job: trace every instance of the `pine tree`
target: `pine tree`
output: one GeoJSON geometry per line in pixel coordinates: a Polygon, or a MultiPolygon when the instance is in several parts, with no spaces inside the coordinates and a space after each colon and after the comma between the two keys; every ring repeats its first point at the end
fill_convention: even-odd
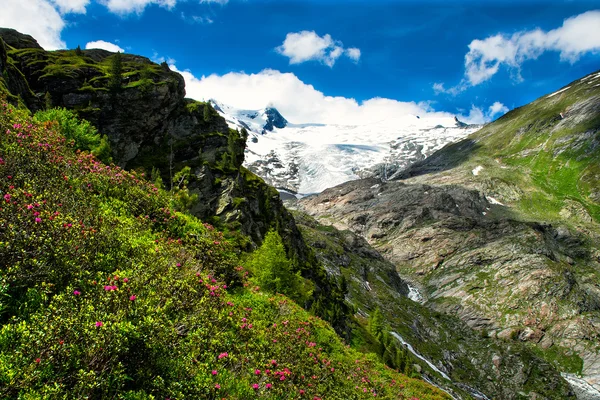
{"type": "Polygon", "coordinates": [[[340,282],[339,284],[340,290],[343,296],[345,296],[348,294],[349,288],[348,290],[348,285],[346,277],[342,274],[340,278],[340,282]]]}
{"type": "Polygon", "coordinates": [[[206,103],[204,107],[203,114],[203,118],[205,122],[209,122],[212,118],[212,106],[211,108],[210,104],[206,103]]]}
{"type": "Polygon", "coordinates": [[[179,210],[189,210],[198,200],[198,194],[190,194],[189,190],[187,187],[191,174],[191,168],[187,166],[176,173],[172,180],[172,188],[171,190],[173,197],[174,206],[179,210]]]}
{"type": "Polygon", "coordinates": [[[281,238],[275,230],[271,230],[266,235],[260,248],[256,250],[253,254],[249,264],[254,273],[261,288],[277,293],[281,293],[297,299],[302,290],[302,279],[299,274],[294,272],[292,266],[292,262],[287,258],[284,246],[281,238]]]}
{"type": "Polygon", "coordinates": [[[123,78],[122,73],[123,73],[122,68],[122,57],[121,53],[117,53],[112,57],[111,64],[111,68],[109,84],[111,90],[116,91],[120,90],[122,86],[122,82],[123,78]]]}
{"type": "Polygon", "coordinates": [[[78,45],[76,49],[75,50],[76,55],[78,56],[82,56],[83,54],[83,52],[80,46],[78,45]]]}
{"type": "Polygon", "coordinates": [[[382,341],[385,328],[384,323],[384,318],[378,306],[370,316],[369,325],[369,331],[377,340],[381,342],[382,341]]]}
{"type": "Polygon", "coordinates": [[[243,139],[244,143],[247,141],[249,135],[247,130],[246,130],[243,126],[240,132],[240,137],[243,139]]]}
{"type": "Polygon", "coordinates": [[[160,170],[155,167],[153,167],[151,171],[150,179],[158,189],[164,189],[164,185],[160,172],[160,170]]]}

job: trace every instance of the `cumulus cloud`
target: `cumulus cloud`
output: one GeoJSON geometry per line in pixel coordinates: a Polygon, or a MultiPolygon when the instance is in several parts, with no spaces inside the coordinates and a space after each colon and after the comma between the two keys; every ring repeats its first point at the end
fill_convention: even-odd
{"type": "Polygon", "coordinates": [[[491,118],[499,114],[503,115],[509,111],[508,107],[507,107],[503,104],[500,102],[496,101],[489,107],[488,112],[488,116],[491,118]]]}
{"type": "Polygon", "coordinates": [[[124,49],[115,44],[101,40],[89,42],[85,45],[85,49],[103,49],[112,52],[119,52],[123,53],[124,49]]]}
{"type": "Polygon", "coordinates": [[[53,50],[67,47],[65,42],[61,40],[61,32],[65,25],[65,22],[60,14],[50,2],[45,0],[3,0],[0,15],[0,26],[15,29],[23,33],[32,35],[39,43],[43,47],[48,50],[53,50]]]}
{"type": "Polygon", "coordinates": [[[303,31],[295,33],[288,33],[282,45],[277,47],[276,52],[289,58],[291,64],[297,64],[309,61],[318,61],[332,68],[335,63],[341,56],[345,56],[356,62],[360,59],[361,53],[360,49],[356,48],[351,48],[345,49],[342,42],[334,40],[328,33],[322,37],[313,31],[303,31]]]}
{"type": "Polygon", "coordinates": [[[484,112],[482,108],[472,105],[470,110],[468,114],[464,115],[459,115],[459,119],[467,123],[472,124],[481,124],[489,122],[503,115],[509,111],[508,107],[500,102],[496,101],[487,109],[487,112],[484,112]]]}
{"type": "MultiPolygon", "coordinates": [[[[269,69],[253,74],[234,72],[223,75],[215,75],[196,77],[189,71],[180,71],[174,64],[170,64],[171,69],[180,72],[185,78],[187,96],[199,100],[215,99],[223,103],[239,109],[258,109],[268,106],[274,106],[292,123],[317,123],[355,125],[367,124],[387,120],[392,120],[405,115],[417,115],[423,118],[453,118],[454,114],[436,111],[428,102],[404,102],[383,98],[375,98],[359,102],[352,98],[328,96],[301,80],[294,74],[269,69]]],[[[475,107],[476,111],[462,119],[475,123],[489,122],[490,117],[484,113],[477,114],[481,109],[475,107]]]]}
{"type": "Polygon", "coordinates": [[[600,52],[600,9],[583,13],[564,20],[562,26],[549,31],[538,29],[518,32],[511,35],[500,33],[481,40],[477,39],[472,41],[469,45],[469,50],[465,57],[465,77],[458,85],[447,89],[440,83],[435,83],[433,88],[436,93],[447,93],[455,95],[470,87],[478,85],[489,80],[503,67],[507,68],[515,80],[522,81],[520,72],[522,64],[526,61],[536,59],[545,52],[551,51],[559,53],[561,61],[574,63],[584,54],[600,52]]]}
{"type": "Polygon", "coordinates": [[[51,0],[57,6],[61,14],[70,13],[77,13],[86,14],[86,8],[90,2],[90,0],[51,0]]]}

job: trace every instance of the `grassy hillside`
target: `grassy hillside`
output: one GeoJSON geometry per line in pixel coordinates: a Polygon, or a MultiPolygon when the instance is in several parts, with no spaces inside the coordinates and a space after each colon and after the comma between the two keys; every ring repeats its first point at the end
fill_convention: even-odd
{"type": "Polygon", "coordinates": [[[428,173],[426,180],[430,183],[458,183],[477,188],[518,210],[529,219],[550,221],[571,220],[576,224],[600,223],[600,72],[596,72],[570,84],[555,93],[544,96],[529,104],[512,111],[480,130],[464,141],[446,147],[404,173],[404,177],[418,176],[428,173]],[[476,167],[482,167],[474,174],[476,167]]]}
{"type": "Polygon", "coordinates": [[[35,123],[27,114],[3,102],[0,106],[0,286],[0,398],[115,398],[138,399],[163,398],[328,398],[400,398],[443,399],[446,395],[422,381],[412,380],[380,364],[374,355],[366,356],[346,347],[327,323],[307,313],[284,296],[268,294],[251,285],[235,251],[212,226],[172,209],[169,196],[135,173],[102,164],[88,153],[75,151],[53,122],[35,123]]]}

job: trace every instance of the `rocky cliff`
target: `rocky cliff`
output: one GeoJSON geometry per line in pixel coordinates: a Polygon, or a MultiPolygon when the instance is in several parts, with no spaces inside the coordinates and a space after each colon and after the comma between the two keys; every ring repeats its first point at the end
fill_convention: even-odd
{"type": "Polygon", "coordinates": [[[204,219],[216,217],[235,228],[240,228],[256,242],[260,242],[262,235],[274,225],[286,226],[292,221],[279,202],[276,194],[257,178],[242,168],[245,140],[237,131],[229,129],[225,121],[207,104],[185,98],[185,87],[182,76],[170,70],[166,64],[158,65],[143,57],[125,54],[119,55],[103,50],[71,50],[48,52],[39,47],[33,38],[8,29],[1,29],[0,36],[5,43],[0,49],[0,67],[5,73],[4,83],[12,96],[20,96],[28,107],[34,111],[50,105],[74,110],[109,138],[115,163],[127,169],[139,169],[148,174],[157,167],[167,187],[175,173],[187,166],[192,169],[190,191],[199,195],[199,201],[192,208],[193,213],[204,219]],[[121,81],[118,87],[111,86],[112,68],[115,57],[120,57],[122,66],[121,81]]]}

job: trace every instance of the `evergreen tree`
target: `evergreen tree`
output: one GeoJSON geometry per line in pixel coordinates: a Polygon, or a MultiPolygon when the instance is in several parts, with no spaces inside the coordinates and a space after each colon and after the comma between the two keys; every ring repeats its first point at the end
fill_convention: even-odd
{"type": "Polygon", "coordinates": [[[78,45],[76,49],[75,50],[76,55],[78,56],[82,56],[83,54],[83,52],[80,46],[78,45]]]}
{"type": "Polygon", "coordinates": [[[150,179],[158,189],[164,189],[164,185],[159,169],[155,167],[153,167],[151,171],[150,179]]]}
{"type": "Polygon", "coordinates": [[[342,274],[340,278],[340,282],[339,284],[340,290],[343,296],[345,296],[347,295],[349,290],[347,281],[346,277],[342,274]]]}
{"type": "Polygon", "coordinates": [[[198,194],[190,194],[187,187],[191,173],[191,168],[187,166],[183,168],[183,169],[176,173],[172,180],[173,182],[172,192],[174,205],[177,209],[185,211],[190,209],[198,200],[198,194]]]}
{"type": "Polygon", "coordinates": [[[240,132],[240,137],[243,139],[244,143],[247,141],[249,135],[247,130],[246,130],[243,126],[240,132]]]}
{"type": "Polygon", "coordinates": [[[212,118],[212,106],[211,108],[210,104],[206,103],[204,107],[203,114],[203,118],[205,122],[209,122],[212,118]]]}
{"type": "Polygon", "coordinates": [[[260,248],[255,251],[252,255],[249,265],[254,273],[261,288],[268,290],[272,292],[285,294],[297,300],[302,291],[302,279],[299,274],[294,272],[292,268],[292,262],[287,258],[284,246],[281,237],[275,230],[271,230],[266,235],[260,248]]]}
{"type": "Polygon", "coordinates": [[[384,318],[378,306],[371,315],[369,321],[369,331],[378,341],[382,341],[385,328],[384,323],[384,318]]]}
{"type": "Polygon", "coordinates": [[[122,65],[122,57],[121,53],[117,53],[112,57],[111,64],[109,86],[113,91],[117,91],[121,89],[122,85],[123,76],[122,65]]]}

